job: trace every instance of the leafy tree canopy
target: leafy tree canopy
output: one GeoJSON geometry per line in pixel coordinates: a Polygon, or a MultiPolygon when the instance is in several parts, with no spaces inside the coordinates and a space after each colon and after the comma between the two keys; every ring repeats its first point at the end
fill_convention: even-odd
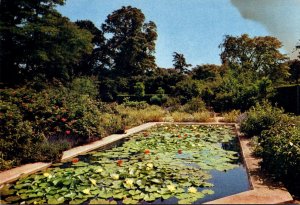
{"type": "Polygon", "coordinates": [[[67,18],[62,16],[56,11],[55,6],[64,4],[64,0],[41,0],[37,1],[27,0],[2,0],[0,6],[0,28],[1,54],[0,58],[1,68],[1,82],[16,84],[25,76],[34,76],[41,73],[47,77],[68,77],[72,72],[71,66],[77,63],[82,54],[91,52],[92,48],[91,40],[92,36],[89,32],[80,29],[67,18]]]}
{"type": "Polygon", "coordinates": [[[105,34],[110,34],[108,35],[112,37],[107,40],[107,45],[111,52],[110,54],[111,58],[112,68],[117,75],[121,75],[125,76],[134,75],[132,76],[144,74],[148,71],[154,70],[156,67],[154,54],[155,50],[155,42],[157,38],[156,27],[155,23],[151,21],[146,23],[145,22],[145,17],[141,10],[130,6],[127,6],[115,11],[107,17],[106,22],[101,26],[105,34]]]}
{"type": "Polygon", "coordinates": [[[219,76],[223,76],[226,71],[226,66],[220,66],[212,64],[205,64],[203,65],[198,65],[192,69],[192,75],[193,79],[202,80],[214,80],[219,76]]]}
{"type": "Polygon", "coordinates": [[[247,34],[243,34],[243,35],[235,37],[229,35],[225,36],[224,42],[218,46],[222,49],[221,58],[223,64],[228,64],[230,67],[235,69],[239,72],[246,70],[254,71],[257,75],[258,78],[263,76],[268,77],[274,82],[284,78],[288,77],[288,66],[284,63],[287,59],[286,55],[281,54],[279,50],[282,46],[282,44],[279,40],[274,37],[268,36],[263,37],[259,36],[259,37],[250,38],[247,34]]]}
{"type": "Polygon", "coordinates": [[[85,54],[82,58],[80,64],[79,62],[79,67],[78,71],[82,74],[91,75],[96,75],[100,72],[102,71],[109,66],[109,60],[108,53],[109,53],[108,49],[105,44],[106,39],[103,32],[94,25],[94,23],[89,20],[79,20],[81,21],[76,21],[75,24],[80,27],[78,28],[84,29],[90,32],[93,36],[92,42],[93,44],[93,50],[91,54],[85,54]]]}

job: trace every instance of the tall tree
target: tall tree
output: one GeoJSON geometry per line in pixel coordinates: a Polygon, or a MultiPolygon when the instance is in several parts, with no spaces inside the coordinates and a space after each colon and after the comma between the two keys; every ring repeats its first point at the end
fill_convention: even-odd
{"type": "Polygon", "coordinates": [[[223,64],[228,64],[231,68],[235,68],[238,72],[242,72],[244,70],[250,70],[255,72],[259,78],[264,76],[270,78],[273,82],[284,78],[288,76],[288,67],[285,63],[287,59],[286,55],[281,54],[279,50],[282,46],[282,44],[279,40],[274,37],[268,36],[262,37],[258,37],[250,38],[247,34],[243,34],[243,35],[235,37],[229,35],[225,36],[224,42],[218,46],[222,49],[221,58],[223,64]]]}
{"type": "Polygon", "coordinates": [[[134,75],[141,75],[148,71],[154,70],[156,68],[154,52],[155,52],[155,42],[157,38],[156,27],[155,23],[151,21],[145,24],[145,17],[141,10],[130,6],[127,6],[115,11],[107,17],[106,21],[102,26],[104,33],[112,36],[107,40],[107,45],[111,52],[110,55],[111,56],[112,68],[116,74],[123,76],[134,75]]]}
{"type": "Polygon", "coordinates": [[[186,73],[188,71],[188,67],[192,66],[191,64],[187,64],[184,55],[176,52],[174,52],[173,55],[173,60],[174,64],[173,65],[176,70],[179,70],[180,73],[186,73]]]}
{"type": "Polygon", "coordinates": [[[70,22],[68,18],[62,16],[56,11],[55,6],[64,4],[64,0],[41,0],[37,1],[27,0],[1,0],[0,7],[0,28],[1,54],[0,58],[1,70],[1,82],[14,84],[17,83],[21,76],[43,74],[47,77],[62,76],[67,76],[72,73],[70,69],[78,60],[83,53],[91,52],[92,47],[91,40],[92,36],[89,32],[79,29],[74,23],[70,22]]]}
{"type": "Polygon", "coordinates": [[[85,54],[80,61],[78,71],[80,74],[93,75],[100,74],[98,73],[109,66],[109,51],[106,45],[105,44],[106,39],[102,31],[95,26],[94,23],[89,20],[80,20],[75,22],[77,26],[82,29],[88,30],[93,36],[92,42],[93,44],[93,50],[91,54],[85,54]]]}

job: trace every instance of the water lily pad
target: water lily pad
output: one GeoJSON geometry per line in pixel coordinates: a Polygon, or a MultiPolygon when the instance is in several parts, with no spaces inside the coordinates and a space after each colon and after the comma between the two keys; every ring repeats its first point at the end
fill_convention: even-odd
{"type": "Polygon", "coordinates": [[[209,189],[206,189],[202,191],[203,194],[207,194],[210,195],[214,194],[214,191],[209,189]]]}
{"type": "Polygon", "coordinates": [[[57,198],[52,198],[47,201],[48,204],[60,204],[64,202],[65,200],[65,198],[63,197],[58,197],[60,198],[55,199],[57,198]]]}
{"type": "Polygon", "coordinates": [[[139,201],[129,198],[127,198],[123,200],[122,203],[125,204],[137,204],[138,202],[139,201]]]}

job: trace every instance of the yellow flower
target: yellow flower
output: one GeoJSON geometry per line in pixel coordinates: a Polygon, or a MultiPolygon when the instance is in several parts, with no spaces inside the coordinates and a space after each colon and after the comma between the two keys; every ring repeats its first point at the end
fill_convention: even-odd
{"type": "Polygon", "coordinates": [[[174,185],[172,183],[171,185],[167,185],[167,189],[172,192],[174,192],[176,189],[174,185]]]}
{"type": "Polygon", "coordinates": [[[96,173],[100,173],[104,171],[103,170],[101,167],[95,170],[96,173]]]}
{"type": "Polygon", "coordinates": [[[89,179],[93,185],[96,185],[96,180],[94,179],[89,179]]]}
{"type": "Polygon", "coordinates": [[[188,190],[188,192],[193,193],[197,193],[197,189],[194,187],[189,187],[188,190]]]}
{"type": "Polygon", "coordinates": [[[147,166],[148,168],[152,169],[153,168],[153,164],[152,163],[148,163],[147,166]]]}
{"type": "Polygon", "coordinates": [[[46,172],[43,174],[45,177],[51,177],[51,174],[50,174],[46,172]]]}
{"type": "Polygon", "coordinates": [[[117,174],[111,174],[112,179],[117,180],[119,179],[119,175],[117,174]]]}
{"type": "Polygon", "coordinates": [[[133,186],[133,184],[134,180],[132,179],[126,178],[128,179],[125,179],[126,184],[129,186],[133,186]]]}
{"type": "Polygon", "coordinates": [[[90,189],[86,189],[82,190],[83,193],[86,194],[90,194],[90,189]]]}

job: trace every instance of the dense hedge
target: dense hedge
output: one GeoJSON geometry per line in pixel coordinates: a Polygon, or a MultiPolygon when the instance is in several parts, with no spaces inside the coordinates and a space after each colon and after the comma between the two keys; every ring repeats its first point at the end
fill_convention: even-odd
{"type": "Polygon", "coordinates": [[[294,113],[295,114],[300,115],[300,86],[299,84],[297,85],[285,86],[279,87],[275,90],[277,90],[277,93],[272,100],[277,103],[278,103],[279,106],[283,107],[286,112],[294,113]]]}
{"type": "Polygon", "coordinates": [[[255,136],[252,141],[255,145],[255,154],[262,158],[261,167],[265,170],[272,176],[283,181],[292,193],[298,197],[300,197],[299,189],[300,190],[299,182],[300,180],[300,118],[292,115],[284,114],[282,109],[272,107],[270,103],[264,102],[261,104],[257,104],[246,113],[247,117],[241,122],[241,129],[247,136],[251,137],[255,136]]]}

